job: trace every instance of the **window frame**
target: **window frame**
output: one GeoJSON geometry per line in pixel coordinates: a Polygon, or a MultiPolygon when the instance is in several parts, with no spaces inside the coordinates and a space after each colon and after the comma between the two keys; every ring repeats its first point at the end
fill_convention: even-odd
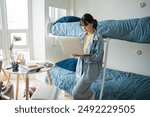
{"type": "MultiPolygon", "coordinates": [[[[15,29],[8,29],[8,23],[7,26],[7,44],[9,44],[8,47],[10,46],[11,42],[11,33],[25,33],[26,35],[26,45],[15,45],[14,47],[15,51],[17,49],[19,52],[19,48],[21,50],[25,49],[23,50],[27,50],[27,55],[28,55],[26,59],[31,59],[32,48],[31,44],[32,46],[32,39],[31,41],[32,32],[32,25],[31,27],[32,20],[32,16],[31,18],[32,14],[31,11],[32,13],[32,2],[31,0],[27,0],[28,10],[27,8],[28,12],[27,10],[28,20],[28,28],[21,29],[15,28],[17,29],[13,28],[15,29]],[[29,33],[30,31],[31,33],[29,33]]],[[[6,9],[6,22],[8,21],[7,18],[7,8],[6,9]]],[[[6,1],[6,0],[5,0],[6,8],[7,6],[6,1]]],[[[9,57],[10,59],[10,55],[8,55],[9,57]]]]}
{"type": "Polygon", "coordinates": [[[66,8],[61,8],[54,6],[48,6],[48,17],[50,22],[54,22],[60,18],[61,17],[65,15],[65,16],[68,15],[68,9],[66,8]],[[61,13],[60,14],[61,11],[59,10],[65,10],[66,14],[62,15],[60,15],[61,13]],[[50,12],[49,14],[50,10],[51,8],[51,15],[52,15],[50,19],[50,12]]]}

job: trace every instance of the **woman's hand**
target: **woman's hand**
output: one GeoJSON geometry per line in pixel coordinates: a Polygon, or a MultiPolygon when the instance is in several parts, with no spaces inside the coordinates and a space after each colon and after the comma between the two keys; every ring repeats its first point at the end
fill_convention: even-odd
{"type": "Polygon", "coordinates": [[[75,53],[71,55],[74,57],[80,57],[80,55],[79,54],[75,54],[75,53]]]}
{"type": "Polygon", "coordinates": [[[79,57],[79,55],[74,53],[71,55],[74,57],[79,57]]]}
{"type": "Polygon", "coordinates": [[[86,57],[86,55],[74,54],[76,53],[72,54],[73,57],[77,57],[84,58],[86,57]]]}

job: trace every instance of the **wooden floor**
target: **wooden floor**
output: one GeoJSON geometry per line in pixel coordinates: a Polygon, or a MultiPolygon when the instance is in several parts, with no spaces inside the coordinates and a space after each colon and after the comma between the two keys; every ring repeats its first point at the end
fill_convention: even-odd
{"type": "MultiPolygon", "coordinates": [[[[31,75],[29,77],[29,87],[33,87],[37,88],[39,85],[44,84],[45,84],[46,73],[41,73],[37,74],[31,75]]],[[[19,84],[19,92],[18,99],[21,100],[25,100],[25,97],[22,96],[24,96],[25,86],[25,79],[21,78],[20,77],[19,84]]],[[[71,100],[73,99],[72,96],[71,96],[65,92],[61,90],[59,90],[59,94],[58,95],[57,100],[71,100]]],[[[15,97],[16,83],[16,75],[11,75],[11,80],[10,78],[11,83],[15,84],[14,85],[14,95],[15,97]]],[[[0,79],[5,81],[3,82],[5,83],[8,81],[6,80],[5,80],[2,73],[1,72],[0,79]]]]}

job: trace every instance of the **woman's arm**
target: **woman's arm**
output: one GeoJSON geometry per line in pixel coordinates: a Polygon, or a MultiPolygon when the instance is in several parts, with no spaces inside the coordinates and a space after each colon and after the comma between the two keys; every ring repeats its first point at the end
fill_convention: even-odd
{"type": "Polygon", "coordinates": [[[102,59],[103,55],[104,47],[104,42],[101,36],[101,35],[97,37],[94,38],[98,38],[96,44],[94,48],[92,45],[92,49],[93,49],[90,56],[88,56],[84,57],[85,61],[85,62],[90,63],[94,63],[102,59]]]}

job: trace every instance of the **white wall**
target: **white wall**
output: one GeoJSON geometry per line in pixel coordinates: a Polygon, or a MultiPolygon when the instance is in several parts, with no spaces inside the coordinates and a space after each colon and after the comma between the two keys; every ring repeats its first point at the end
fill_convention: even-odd
{"type": "Polygon", "coordinates": [[[33,17],[32,15],[33,31],[33,52],[32,54],[33,58],[31,59],[45,59],[45,14],[44,10],[45,12],[44,2],[45,4],[44,0],[32,0],[32,13],[33,17]]]}
{"type": "MultiPolygon", "coordinates": [[[[116,19],[123,19],[134,18],[138,18],[146,16],[150,16],[150,0],[143,0],[146,4],[146,6],[142,8],[139,5],[140,0],[75,0],[75,15],[81,17],[83,14],[88,12],[92,14],[95,18],[99,20],[116,19]]],[[[110,43],[109,50],[108,63],[108,67],[111,68],[120,70],[127,71],[140,74],[149,75],[150,77],[150,61],[149,63],[150,57],[150,44],[145,44],[147,45],[141,44],[137,44],[125,41],[111,40],[110,43]],[[140,55],[137,54],[138,49],[142,51],[142,54],[140,55]]]]}
{"type": "Polygon", "coordinates": [[[1,8],[1,1],[0,4],[0,43],[1,41],[0,46],[0,50],[2,47],[2,21],[1,8]]]}
{"type": "Polygon", "coordinates": [[[5,5],[6,7],[5,2],[4,0],[0,0],[0,44],[1,42],[0,46],[0,50],[2,47],[2,54],[4,55],[2,55],[4,59],[8,59],[9,57],[9,46],[8,42],[7,29],[6,14],[6,9],[5,5]]]}
{"type": "Polygon", "coordinates": [[[150,75],[150,61],[149,63],[150,57],[150,44],[140,44],[128,42],[127,41],[113,40],[114,41],[110,41],[109,45],[110,44],[108,53],[108,67],[110,68],[119,69],[117,70],[127,71],[140,74],[149,75],[150,75]],[[141,53],[139,56],[138,51],[141,51],[141,53]]]}
{"type": "Polygon", "coordinates": [[[2,35],[2,21],[1,8],[1,1],[0,3],[0,59],[3,59],[2,50],[2,40],[3,42],[2,38],[3,40],[2,35]]]}
{"type": "Polygon", "coordinates": [[[141,0],[75,0],[75,15],[81,17],[84,13],[88,12],[92,14],[95,18],[99,20],[108,19],[121,19],[132,18],[141,17],[145,16],[150,15],[150,0],[143,0],[146,4],[146,6],[142,8],[140,7],[139,6],[140,1],[143,1],[141,0]]]}

